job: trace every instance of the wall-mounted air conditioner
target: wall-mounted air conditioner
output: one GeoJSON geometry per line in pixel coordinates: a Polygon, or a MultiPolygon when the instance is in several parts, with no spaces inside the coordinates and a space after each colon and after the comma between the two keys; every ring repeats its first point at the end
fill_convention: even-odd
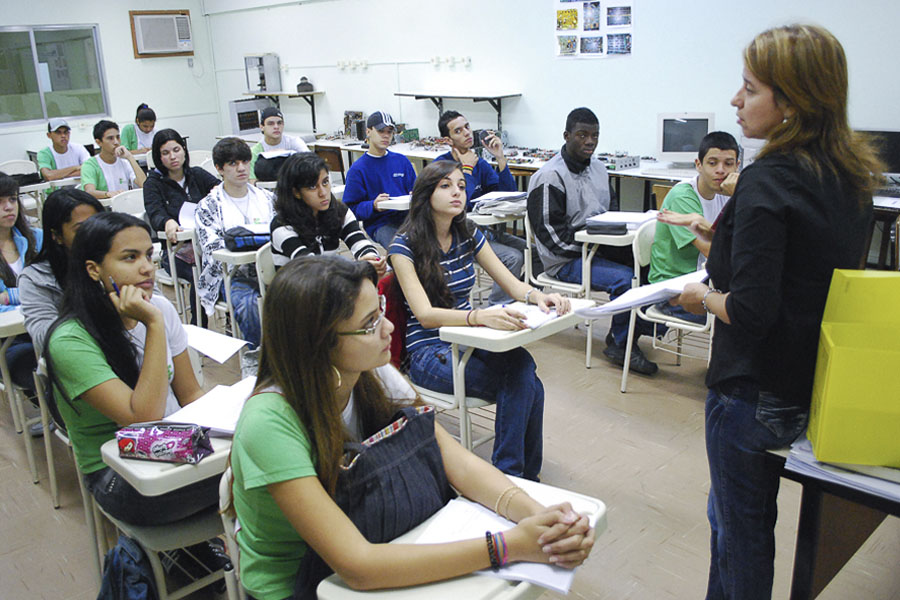
{"type": "Polygon", "coordinates": [[[180,56],[193,55],[193,47],[190,17],[190,12],[186,10],[171,10],[167,11],[129,11],[130,17],[135,58],[141,58],[167,56],[180,56]]]}

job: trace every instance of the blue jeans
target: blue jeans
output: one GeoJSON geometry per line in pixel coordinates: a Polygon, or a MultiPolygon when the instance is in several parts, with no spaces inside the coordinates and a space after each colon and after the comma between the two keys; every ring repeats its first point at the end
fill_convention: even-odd
{"type": "Polygon", "coordinates": [[[711,481],[707,511],[711,529],[711,560],[707,596],[707,600],[767,600],[771,598],[775,549],[774,527],[777,517],[777,496],[780,479],[779,469],[772,466],[766,457],[766,450],[786,446],[805,429],[808,413],[807,409],[791,406],[772,394],[745,386],[735,386],[726,393],[715,388],[709,390],[706,402],[706,442],[711,481]]]}
{"type": "Polygon", "coordinates": [[[15,385],[24,390],[30,395],[34,395],[34,387],[33,372],[37,367],[37,360],[31,338],[26,334],[21,334],[14,339],[7,349],[5,356],[12,381],[15,385]]]}
{"type": "Polygon", "coordinates": [[[389,223],[378,228],[372,235],[372,239],[386,250],[388,249],[399,227],[397,224],[389,223]]]}
{"type": "Polygon", "coordinates": [[[106,512],[115,518],[134,525],[142,526],[167,524],[190,516],[218,503],[219,497],[218,490],[221,477],[217,475],[158,496],[144,496],[120,476],[110,466],[82,476],[87,489],[106,512]]]}
{"type": "MultiPolygon", "coordinates": [[[[466,395],[496,402],[495,436],[491,462],[504,473],[536,480],[541,470],[542,458],[542,428],[544,388],[536,373],[536,366],[530,354],[522,347],[501,353],[493,353],[478,349],[474,351],[466,365],[465,374],[466,395]]],[[[416,350],[410,356],[409,378],[416,384],[439,393],[453,394],[452,361],[449,344],[435,343],[416,350]]]]}
{"type": "MultiPolygon", "coordinates": [[[[494,252],[507,269],[517,278],[521,278],[524,265],[524,252],[527,243],[523,239],[504,232],[493,229],[485,229],[484,234],[494,252]]],[[[489,299],[489,304],[497,304],[514,301],[498,284],[494,282],[489,299]]]]}
{"type": "Polygon", "coordinates": [[[703,325],[707,322],[707,317],[705,314],[701,315],[694,314],[689,312],[680,305],[671,305],[667,299],[656,304],[655,308],[665,315],[688,321],[699,325],[703,325]]]}
{"type": "MultiPolygon", "coordinates": [[[[258,286],[247,280],[233,280],[231,282],[231,300],[234,308],[235,316],[242,338],[248,342],[250,349],[254,349],[259,345],[261,338],[261,325],[258,305],[259,291],[258,286]]],[[[220,292],[220,298],[225,300],[224,282],[220,292]]]]}
{"type": "MultiPolygon", "coordinates": [[[[631,288],[634,270],[621,264],[603,258],[595,255],[591,264],[591,289],[605,291],[610,295],[610,299],[614,299],[631,288]]],[[[615,340],[616,345],[620,347],[626,345],[630,316],[629,312],[616,314],[612,317],[610,330],[615,340]]],[[[566,264],[556,273],[555,277],[563,281],[574,283],[582,283],[582,259],[578,258],[566,264]]],[[[636,325],[636,332],[644,332],[639,330],[636,325]]]]}

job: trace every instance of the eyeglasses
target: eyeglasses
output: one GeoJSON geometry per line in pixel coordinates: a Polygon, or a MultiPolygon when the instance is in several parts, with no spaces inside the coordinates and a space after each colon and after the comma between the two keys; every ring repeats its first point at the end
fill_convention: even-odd
{"type": "Polygon", "coordinates": [[[353,335],[372,335],[376,332],[385,316],[386,300],[385,295],[379,295],[379,316],[374,321],[370,327],[366,328],[343,332],[339,332],[336,334],[342,336],[353,335]]]}

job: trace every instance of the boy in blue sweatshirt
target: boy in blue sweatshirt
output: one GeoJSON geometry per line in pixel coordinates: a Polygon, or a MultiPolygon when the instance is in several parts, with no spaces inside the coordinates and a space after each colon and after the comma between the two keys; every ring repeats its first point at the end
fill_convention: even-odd
{"type": "MultiPolygon", "coordinates": [[[[443,113],[438,120],[439,134],[450,141],[451,151],[439,156],[435,160],[452,160],[461,164],[466,183],[467,203],[467,212],[472,210],[478,197],[493,191],[517,191],[517,184],[509,169],[501,141],[496,134],[490,133],[483,141],[483,145],[494,157],[497,163],[497,170],[472,150],[474,143],[474,136],[468,120],[459,112],[450,110],[443,113]]],[[[493,228],[484,230],[485,236],[494,252],[507,268],[517,277],[521,276],[524,263],[524,251],[527,245],[523,239],[493,228]]],[[[492,305],[512,300],[495,282],[489,300],[492,305]]]]}
{"type": "Polygon", "coordinates": [[[415,170],[407,157],[388,150],[393,138],[395,127],[390,115],[382,111],[375,111],[367,120],[367,140],[370,148],[362,157],[353,163],[347,173],[346,184],[342,200],[354,213],[370,237],[384,248],[388,247],[405,216],[405,212],[379,208],[379,203],[391,197],[409,195],[416,180],[415,170]]]}

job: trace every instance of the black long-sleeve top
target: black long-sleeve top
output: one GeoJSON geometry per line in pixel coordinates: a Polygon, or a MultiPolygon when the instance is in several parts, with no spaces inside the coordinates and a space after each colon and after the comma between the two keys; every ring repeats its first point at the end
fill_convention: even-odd
{"type": "Polygon", "coordinates": [[[174,219],[177,223],[182,205],[186,201],[197,203],[207,195],[211,189],[220,183],[218,179],[205,170],[199,167],[190,167],[185,172],[185,187],[154,169],[149,174],[143,187],[145,208],[149,220],[154,232],[165,231],[165,223],[170,219],[174,219]]]}
{"type": "Polygon", "coordinates": [[[823,168],[821,178],[804,168],[796,158],[780,154],[761,158],[742,172],[735,193],[723,210],[710,250],[707,268],[714,286],[730,294],[725,305],[732,324],[716,321],[711,361],[706,380],[708,387],[748,384],[781,397],[786,406],[809,407],[821,321],[834,268],[859,268],[872,211],[871,197],[861,208],[858,194],[852,194],[843,181],[823,168]]]}

